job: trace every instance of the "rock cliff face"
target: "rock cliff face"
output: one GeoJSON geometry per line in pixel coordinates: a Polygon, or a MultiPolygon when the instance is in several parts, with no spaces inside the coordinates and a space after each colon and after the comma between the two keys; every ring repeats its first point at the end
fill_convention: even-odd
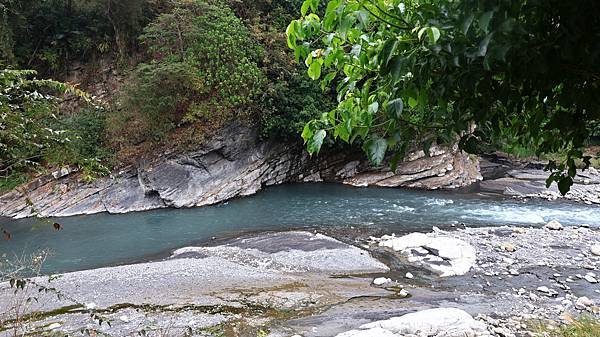
{"type": "Polygon", "coordinates": [[[364,154],[323,153],[318,157],[310,158],[301,146],[268,142],[259,142],[255,130],[239,125],[233,125],[218,132],[195,151],[156,158],[154,161],[128,169],[90,184],[85,184],[78,179],[78,174],[67,168],[30,183],[0,197],[0,216],[20,218],[37,214],[43,216],[67,216],[102,212],[121,213],[168,207],[190,207],[214,204],[236,197],[254,194],[263,187],[288,182],[314,182],[318,181],[339,182],[359,186],[407,187],[433,189],[446,189],[466,186],[480,179],[477,161],[455,148],[431,147],[429,157],[421,151],[409,154],[395,174],[388,169],[374,169],[363,160],[364,154]]]}

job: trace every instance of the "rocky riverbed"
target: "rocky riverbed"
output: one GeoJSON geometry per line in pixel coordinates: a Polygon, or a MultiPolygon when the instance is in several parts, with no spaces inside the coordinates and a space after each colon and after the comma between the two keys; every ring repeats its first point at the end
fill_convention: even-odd
{"type": "MultiPolygon", "coordinates": [[[[544,228],[507,227],[434,229],[429,233],[399,233],[395,235],[356,234],[356,229],[337,229],[324,234],[302,231],[253,234],[203,246],[178,249],[167,259],[146,263],[105,268],[64,274],[49,281],[46,277],[35,279],[37,285],[25,288],[39,299],[27,309],[34,314],[27,328],[40,332],[77,332],[84,327],[117,336],[135,335],[144,332],[149,335],[181,336],[187,333],[197,336],[333,336],[346,337],[369,336],[528,336],[537,324],[558,324],[582,314],[598,316],[600,299],[600,246],[600,233],[596,225],[564,228],[553,221],[544,228]],[[60,297],[53,291],[38,293],[37,287],[48,287],[60,292],[60,297]],[[111,325],[98,325],[98,319],[110,321],[111,325]]],[[[0,298],[0,308],[11,308],[27,291],[14,294],[8,283],[3,283],[0,298]]]]}

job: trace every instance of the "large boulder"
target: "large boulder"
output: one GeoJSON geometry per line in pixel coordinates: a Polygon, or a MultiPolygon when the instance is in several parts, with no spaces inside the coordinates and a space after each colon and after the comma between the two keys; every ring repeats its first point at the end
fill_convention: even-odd
{"type": "Polygon", "coordinates": [[[443,236],[438,237],[421,233],[412,233],[401,237],[387,236],[382,237],[379,243],[379,246],[390,248],[401,253],[407,258],[409,262],[419,264],[437,273],[442,277],[461,275],[466,274],[476,262],[476,251],[474,247],[464,241],[454,238],[443,236]]]}
{"type": "Polygon", "coordinates": [[[462,310],[454,308],[435,308],[408,314],[386,320],[378,321],[362,325],[358,329],[338,334],[337,337],[399,337],[409,335],[428,337],[466,337],[485,336],[489,335],[486,325],[477,321],[469,314],[462,310]]]}

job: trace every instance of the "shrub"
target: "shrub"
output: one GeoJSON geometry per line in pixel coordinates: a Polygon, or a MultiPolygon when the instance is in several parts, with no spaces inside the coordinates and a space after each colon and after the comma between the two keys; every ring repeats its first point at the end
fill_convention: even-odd
{"type": "Polygon", "coordinates": [[[159,16],[145,28],[139,40],[147,49],[152,62],[140,64],[133,73],[131,84],[126,90],[122,101],[125,114],[124,120],[136,121],[141,127],[139,134],[124,137],[129,141],[137,142],[149,139],[160,139],[168,131],[179,124],[207,121],[219,124],[231,118],[241,116],[247,107],[261,90],[264,75],[258,65],[262,50],[252,39],[247,29],[230,8],[218,2],[207,2],[198,0],[182,3],[170,11],[159,16]]]}

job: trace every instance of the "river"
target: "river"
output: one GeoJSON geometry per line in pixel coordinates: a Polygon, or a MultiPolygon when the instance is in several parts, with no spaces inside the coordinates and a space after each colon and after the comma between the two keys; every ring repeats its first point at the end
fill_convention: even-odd
{"type": "Polygon", "coordinates": [[[43,273],[54,273],[87,269],[159,258],[174,249],[208,240],[250,231],[295,229],[331,226],[352,227],[375,227],[390,233],[398,233],[419,230],[430,230],[432,226],[446,227],[462,223],[470,226],[516,224],[538,226],[555,219],[566,225],[590,224],[594,226],[600,225],[600,207],[560,201],[530,200],[526,201],[485,196],[475,193],[462,193],[439,191],[419,191],[385,188],[357,188],[336,184],[289,184],[268,188],[253,196],[234,200],[219,205],[188,209],[166,209],[117,215],[104,213],[92,215],[42,220],[27,219],[2,221],[2,226],[12,234],[12,240],[0,241],[0,256],[11,258],[43,249],[51,252],[43,267],[43,273]],[[53,221],[62,224],[60,232],[53,229],[53,221]]]}

